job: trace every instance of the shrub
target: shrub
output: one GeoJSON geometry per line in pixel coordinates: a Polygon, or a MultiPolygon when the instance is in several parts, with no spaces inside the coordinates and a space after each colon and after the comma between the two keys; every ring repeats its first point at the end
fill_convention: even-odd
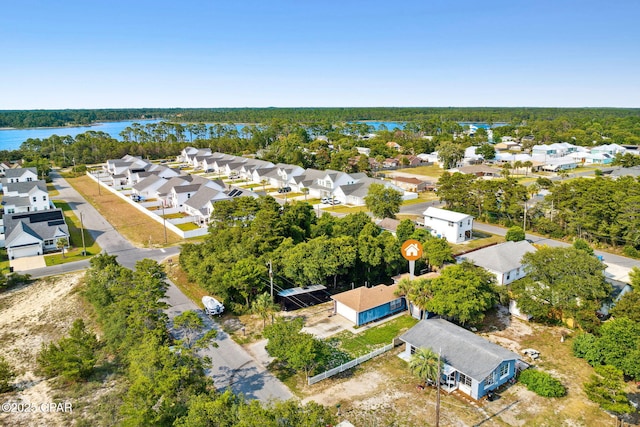
{"type": "Polygon", "coordinates": [[[16,373],[12,367],[4,358],[5,357],[0,356],[0,393],[4,393],[13,389],[12,381],[16,377],[16,373]]]}
{"type": "Polygon", "coordinates": [[[631,246],[625,246],[623,249],[623,254],[626,256],[634,258],[640,258],[640,251],[638,251],[635,247],[631,246]]]}
{"type": "Polygon", "coordinates": [[[533,369],[529,369],[524,371],[520,374],[519,381],[526,385],[528,390],[532,391],[541,396],[546,397],[561,397],[566,395],[566,390],[559,380],[555,379],[548,373],[533,369]]]}

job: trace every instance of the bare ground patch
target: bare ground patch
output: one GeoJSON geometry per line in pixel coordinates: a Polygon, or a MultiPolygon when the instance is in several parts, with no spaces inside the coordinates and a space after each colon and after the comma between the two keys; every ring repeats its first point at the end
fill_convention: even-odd
{"type": "Polygon", "coordinates": [[[36,358],[42,344],[57,340],[67,334],[74,320],[80,317],[90,322],[85,313],[84,306],[78,291],[85,273],[75,273],[67,275],[46,278],[0,294],[0,351],[18,373],[15,383],[17,390],[1,395],[2,402],[28,403],[35,406],[36,411],[32,413],[0,413],[0,425],[23,426],[67,426],[73,423],[72,414],[59,412],[42,412],[40,404],[54,402],[69,402],[77,409],[76,402],[65,397],[67,390],[51,380],[45,380],[36,373],[36,358]]]}

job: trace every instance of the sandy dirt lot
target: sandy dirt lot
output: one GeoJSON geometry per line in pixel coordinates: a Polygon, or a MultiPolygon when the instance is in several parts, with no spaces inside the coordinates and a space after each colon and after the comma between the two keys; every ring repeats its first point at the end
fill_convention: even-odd
{"type": "Polygon", "coordinates": [[[34,413],[0,412],[0,425],[13,426],[66,426],[70,424],[70,414],[57,411],[64,408],[65,403],[72,403],[56,397],[50,382],[35,374],[36,358],[42,344],[59,339],[67,333],[74,319],[81,317],[79,311],[81,304],[77,290],[84,274],[77,273],[35,281],[30,284],[0,294],[0,352],[19,374],[16,380],[17,390],[0,396],[1,403],[28,404],[34,413]],[[55,411],[49,412],[48,404],[53,402],[63,404],[61,408],[55,407],[55,411]]]}
{"type": "MultiPolygon", "coordinates": [[[[567,397],[556,399],[541,398],[518,383],[500,391],[500,398],[493,402],[483,401],[477,402],[460,395],[443,395],[441,401],[441,415],[440,424],[444,426],[580,426],[613,425],[614,420],[586,398],[581,385],[593,370],[583,361],[571,356],[570,343],[561,341],[561,337],[570,335],[570,330],[556,327],[552,328],[511,318],[505,309],[489,315],[484,330],[478,331],[482,336],[519,354],[524,348],[533,347],[541,351],[542,358],[534,362],[526,357],[522,359],[552,374],[562,381],[568,389],[567,397]]],[[[397,356],[402,346],[363,365],[354,370],[310,386],[300,385],[304,402],[313,401],[334,407],[339,404],[342,417],[357,426],[376,425],[417,426],[434,425],[436,394],[434,389],[417,390],[418,380],[409,373],[407,364],[397,356]]],[[[313,315],[306,320],[313,322],[313,315]]]]}

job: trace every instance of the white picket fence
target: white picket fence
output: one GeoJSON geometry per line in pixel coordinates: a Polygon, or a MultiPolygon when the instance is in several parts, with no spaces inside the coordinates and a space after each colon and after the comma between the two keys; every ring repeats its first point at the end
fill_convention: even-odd
{"type": "Polygon", "coordinates": [[[361,356],[346,363],[334,368],[312,377],[308,377],[308,384],[311,385],[337,374],[354,367],[371,359],[394,348],[394,344],[392,343],[385,346],[375,350],[368,354],[363,356],[361,356]]]}

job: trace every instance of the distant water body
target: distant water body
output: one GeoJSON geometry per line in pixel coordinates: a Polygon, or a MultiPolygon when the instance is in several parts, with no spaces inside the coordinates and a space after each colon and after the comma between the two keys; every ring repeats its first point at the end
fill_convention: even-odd
{"type": "MultiPolygon", "coordinates": [[[[162,120],[135,120],[131,121],[100,122],[90,126],[76,126],[52,128],[7,129],[0,129],[0,150],[14,150],[19,149],[21,144],[28,139],[45,139],[53,135],[74,137],[82,133],[89,131],[97,131],[104,132],[110,135],[115,139],[122,140],[120,134],[125,128],[129,127],[134,123],[138,123],[142,125],[159,122],[162,120]]],[[[404,129],[405,123],[400,122],[373,121],[362,122],[370,126],[375,130],[380,130],[383,126],[389,130],[397,129],[404,129]]],[[[472,124],[478,127],[490,128],[487,123],[480,123],[460,122],[463,126],[472,124]]],[[[242,129],[245,125],[237,124],[238,130],[242,129]]],[[[499,123],[491,125],[494,127],[500,126],[505,124],[499,123]]]]}

